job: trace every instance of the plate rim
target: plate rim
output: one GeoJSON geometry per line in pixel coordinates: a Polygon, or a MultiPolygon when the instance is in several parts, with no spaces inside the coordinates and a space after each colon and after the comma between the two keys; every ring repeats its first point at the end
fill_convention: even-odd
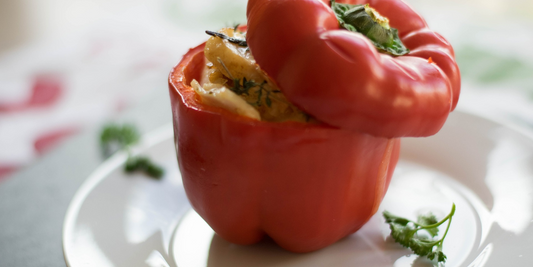
{"type": "MultiPolygon", "coordinates": [[[[119,151],[104,161],[89,175],[78,189],[71,200],[64,217],[62,231],[62,246],[63,256],[67,267],[76,267],[70,263],[68,254],[67,241],[69,234],[75,226],[75,222],[80,208],[87,197],[101,181],[105,180],[109,175],[113,171],[127,161],[128,153],[124,151],[119,151]]],[[[157,128],[142,136],[138,144],[132,149],[134,154],[144,151],[172,137],[173,135],[173,126],[171,122],[157,128]]]]}

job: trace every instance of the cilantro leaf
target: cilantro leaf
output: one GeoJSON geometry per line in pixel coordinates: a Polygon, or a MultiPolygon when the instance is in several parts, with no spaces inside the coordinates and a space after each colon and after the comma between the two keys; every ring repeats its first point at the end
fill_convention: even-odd
{"type": "Polygon", "coordinates": [[[391,235],[396,242],[407,248],[409,248],[416,254],[420,256],[425,256],[429,259],[439,262],[445,262],[447,258],[445,254],[442,251],[443,242],[448,232],[453,216],[455,213],[455,204],[453,204],[451,211],[447,216],[440,221],[436,219],[435,215],[431,214],[422,215],[418,217],[417,222],[412,221],[408,219],[394,215],[387,211],[383,211],[383,215],[386,223],[388,223],[391,230],[391,235]],[[441,239],[435,239],[438,234],[438,227],[446,222],[447,220],[448,222],[446,230],[441,239]],[[422,230],[426,232],[418,232],[422,230]]]}
{"type": "Polygon", "coordinates": [[[441,251],[434,251],[436,252],[432,252],[427,255],[427,258],[431,260],[437,260],[437,262],[445,262],[447,260],[447,256],[441,251]]]}
{"type": "MultiPolygon", "coordinates": [[[[438,221],[436,217],[431,213],[430,213],[426,215],[422,215],[418,216],[417,223],[421,225],[432,225],[438,223],[438,221]]],[[[439,231],[438,227],[434,227],[436,228],[428,228],[424,229],[433,237],[435,237],[437,236],[439,231]]]]}
{"type": "Polygon", "coordinates": [[[415,235],[410,239],[408,248],[409,247],[416,254],[420,256],[426,256],[431,253],[433,252],[433,247],[439,242],[436,242],[432,241],[427,238],[428,237],[415,235]]]}
{"type": "Polygon", "coordinates": [[[390,224],[391,234],[395,240],[403,246],[408,248],[409,246],[410,248],[410,241],[412,237],[415,233],[416,231],[417,230],[406,225],[404,226],[401,225],[396,223],[392,223],[390,224]]]}

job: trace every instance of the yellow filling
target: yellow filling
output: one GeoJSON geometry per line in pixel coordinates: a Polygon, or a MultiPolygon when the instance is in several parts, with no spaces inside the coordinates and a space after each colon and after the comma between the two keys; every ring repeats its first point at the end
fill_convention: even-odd
{"type": "MultiPolygon", "coordinates": [[[[204,52],[206,59],[206,65],[200,83],[194,80],[191,84],[204,103],[224,108],[234,113],[256,119],[275,122],[291,121],[308,122],[310,117],[291,103],[286,98],[272,80],[260,68],[256,63],[248,48],[240,46],[218,37],[211,37],[206,43],[204,52]]],[[[245,39],[242,33],[236,32],[231,28],[223,28],[219,32],[231,37],[245,39]]]]}
{"type": "Polygon", "coordinates": [[[385,17],[380,14],[373,8],[371,8],[369,4],[366,4],[364,8],[366,13],[371,16],[371,18],[381,26],[388,30],[390,29],[389,20],[389,19],[385,17]]]}

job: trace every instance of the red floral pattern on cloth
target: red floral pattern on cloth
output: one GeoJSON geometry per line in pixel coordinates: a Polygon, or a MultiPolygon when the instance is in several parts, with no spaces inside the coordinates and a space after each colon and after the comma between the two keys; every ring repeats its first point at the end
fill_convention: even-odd
{"type": "Polygon", "coordinates": [[[79,130],[76,128],[67,128],[65,129],[61,129],[48,133],[46,133],[36,139],[34,143],[34,147],[36,152],[40,155],[45,154],[49,150],[60,142],[60,141],[69,136],[76,133],[79,130]]]}
{"type": "MultiPolygon", "coordinates": [[[[54,106],[54,105],[60,98],[64,90],[62,80],[57,75],[43,74],[39,74],[34,77],[30,95],[24,101],[18,102],[12,102],[0,103],[0,116],[6,116],[10,115],[17,116],[18,114],[22,114],[26,111],[34,109],[46,109],[54,106]]],[[[34,143],[35,151],[38,154],[43,154],[44,152],[62,139],[76,132],[74,128],[71,129],[64,129],[44,134],[36,139],[34,143]]],[[[0,161],[0,180],[15,171],[17,167],[13,165],[3,165],[0,161]]]]}
{"type": "Polygon", "coordinates": [[[63,85],[61,79],[55,75],[50,75],[42,74],[34,77],[33,81],[34,80],[30,97],[26,100],[22,102],[6,103],[0,103],[0,113],[15,112],[19,112],[23,111],[27,109],[38,108],[44,108],[48,107],[52,105],[60,98],[63,91],[63,85]]]}
{"type": "Polygon", "coordinates": [[[13,166],[1,166],[0,164],[0,181],[1,181],[8,175],[12,173],[16,170],[17,170],[17,167],[13,166]]]}
{"type": "MultiPolygon", "coordinates": [[[[164,36],[168,36],[168,31],[157,25],[152,25],[142,29],[136,28],[126,29],[121,25],[108,24],[105,28],[99,27],[64,40],[37,44],[25,47],[0,55],[0,183],[20,168],[28,165],[62,143],[65,139],[82,131],[88,127],[98,127],[111,120],[121,112],[143,101],[149,100],[154,93],[167,94],[167,76],[170,70],[187,48],[201,40],[190,38],[161,41],[164,36]]],[[[174,36],[188,36],[187,32],[178,32],[174,36]]]]}

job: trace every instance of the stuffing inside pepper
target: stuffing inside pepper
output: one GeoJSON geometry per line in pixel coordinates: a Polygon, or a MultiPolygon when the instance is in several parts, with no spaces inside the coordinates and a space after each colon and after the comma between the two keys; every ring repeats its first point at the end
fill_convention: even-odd
{"type": "MultiPolygon", "coordinates": [[[[303,122],[310,122],[310,117],[287,100],[283,94],[265,72],[260,69],[247,47],[235,43],[223,38],[213,36],[206,43],[204,51],[206,62],[200,83],[193,81],[191,85],[200,97],[203,103],[224,108],[234,113],[256,119],[274,122],[292,121],[303,122]]],[[[229,28],[223,28],[219,32],[228,37],[238,39],[244,42],[245,38],[244,34],[229,28]]]]}

